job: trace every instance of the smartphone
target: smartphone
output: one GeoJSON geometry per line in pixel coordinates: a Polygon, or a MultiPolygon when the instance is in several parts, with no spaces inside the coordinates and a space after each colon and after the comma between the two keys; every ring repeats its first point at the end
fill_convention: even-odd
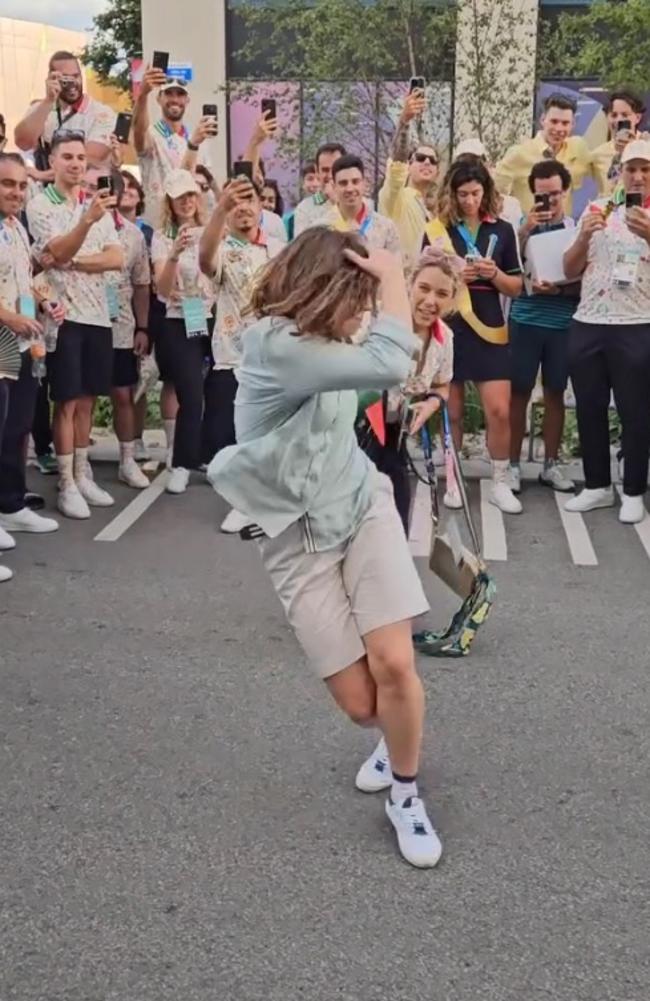
{"type": "Polygon", "coordinates": [[[633,132],[633,125],[631,120],[623,119],[616,122],[616,132],[622,131],[633,132]]]}
{"type": "Polygon", "coordinates": [[[128,143],[133,114],[125,112],[119,112],[117,116],[114,132],[120,143],[124,144],[128,143]]]}
{"type": "Polygon", "coordinates": [[[203,117],[209,117],[218,120],[218,109],[217,105],[213,104],[204,104],[202,108],[202,113],[203,117]]]}
{"type": "Polygon", "coordinates": [[[273,120],[277,118],[277,104],[275,99],[267,98],[263,98],[261,102],[261,108],[262,116],[267,118],[267,120],[273,120]]]}
{"type": "Polygon", "coordinates": [[[251,161],[239,160],[234,164],[233,171],[233,177],[245,177],[253,183],[253,165],[251,161]]]}
{"type": "Polygon", "coordinates": [[[626,194],[625,203],[627,210],[633,207],[637,207],[641,208],[643,205],[643,196],[641,192],[631,192],[626,194]]]}
{"type": "Polygon", "coordinates": [[[473,251],[468,251],[465,256],[466,262],[470,263],[474,263],[480,260],[481,256],[479,252],[473,251]]]}
{"type": "Polygon", "coordinates": [[[152,68],[158,69],[166,74],[168,69],[169,61],[169,53],[167,52],[155,50],[153,54],[152,68]]]}
{"type": "Polygon", "coordinates": [[[112,195],[114,190],[113,187],[113,178],[109,175],[103,175],[97,178],[97,188],[98,192],[104,191],[108,191],[112,195]]]}
{"type": "Polygon", "coordinates": [[[537,211],[546,213],[550,212],[551,207],[550,202],[550,195],[546,193],[535,195],[535,207],[537,211]]]}
{"type": "Polygon", "coordinates": [[[415,76],[410,79],[409,93],[413,93],[416,89],[417,90],[424,92],[425,88],[425,78],[421,76],[415,76]]]}

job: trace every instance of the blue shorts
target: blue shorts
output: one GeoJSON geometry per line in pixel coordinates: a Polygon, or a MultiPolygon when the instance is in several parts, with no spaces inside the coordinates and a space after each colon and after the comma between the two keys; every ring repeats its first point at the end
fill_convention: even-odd
{"type": "Polygon", "coordinates": [[[529,395],[534,387],[541,366],[543,387],[548,390],[563,393],[566,388],[568,379],[568,350],[569,328],[553,328],[521,323],[511,318],[509,326],[510,339],[512,391],[520,395],[529,395]]]}

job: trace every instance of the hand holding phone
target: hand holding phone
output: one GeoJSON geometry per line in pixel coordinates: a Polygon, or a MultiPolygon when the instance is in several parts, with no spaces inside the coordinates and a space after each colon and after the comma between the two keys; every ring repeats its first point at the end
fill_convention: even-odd
{"type": "Polygon", "coordinates": [[[169,62],[169,53],[167,52],[155,50],[153,54],[152,64],[152,68],[159,70],[166,74],[167,74],[169,62]]]}
{"type": "Polygon", "coordinates": [[[411,78],[409,88],[409,93],[413,93],[415,91],[419,91],[424,93],[425,89],[425,78],[422,76],[415,76],[411,78]]]}
{"type": "Polygon", "coordinates": [[[240,160],[235,162],[233,169],[233,177],[246,177],[252,184],[254,179],[253,165],[251,161],[240,160]]]}
{"type": "Polygon", "coordinates": [[[277,119],[277,104],[275,99],[267,98],[263,98],[261,102],[261,107],[262,117],[268,121],[277,119]]]}
{"type": "Polygon", "coordinates": [[[128,144],[133,115],[126,112],[118,112],[114,133],[120,143],[124,144],[128,144]]]}

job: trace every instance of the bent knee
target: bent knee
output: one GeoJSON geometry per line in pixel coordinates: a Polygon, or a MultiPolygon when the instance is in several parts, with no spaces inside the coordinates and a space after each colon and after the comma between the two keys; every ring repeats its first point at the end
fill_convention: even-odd
{"type": "Polygon", "coordinates": [[[358,694],[344,702],[342,708],[352,722],[360,726],[365,726],[372,725],[376,720],[376,699],[374,695],[367,694],[363,695],[358,694]]]}
{"type": "Polygon", "coordinates": [[[410,684],[416,675],[413,652],[409,650],[404,652],[388,651],[379,651],[374,653],[370,659],[372,673],[378,686],[397,688],[401,688],[410,684]]]}

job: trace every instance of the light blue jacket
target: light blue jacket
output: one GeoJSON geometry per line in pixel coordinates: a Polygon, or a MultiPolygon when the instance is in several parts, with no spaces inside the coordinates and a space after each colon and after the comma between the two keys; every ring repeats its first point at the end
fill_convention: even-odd
{"type": "Polygon", "coordinates": [[[294,322],[281,318],[262,318],[246,331],[235,406],[236,445],[224,449],[212,460],[207,475],[217,491],[235,508],[251,518],[272,539],[302,518],[306,552],[317,552],[332,548],[353,536],[374,497],[380,474],[358,445],[354,429],[357,407],[357,390],[390,388],[405,381],[420,343],[410,329],[392,317],[383,314],[375,318],[364,343],[353,344],[297,334],[294,322]]]}

